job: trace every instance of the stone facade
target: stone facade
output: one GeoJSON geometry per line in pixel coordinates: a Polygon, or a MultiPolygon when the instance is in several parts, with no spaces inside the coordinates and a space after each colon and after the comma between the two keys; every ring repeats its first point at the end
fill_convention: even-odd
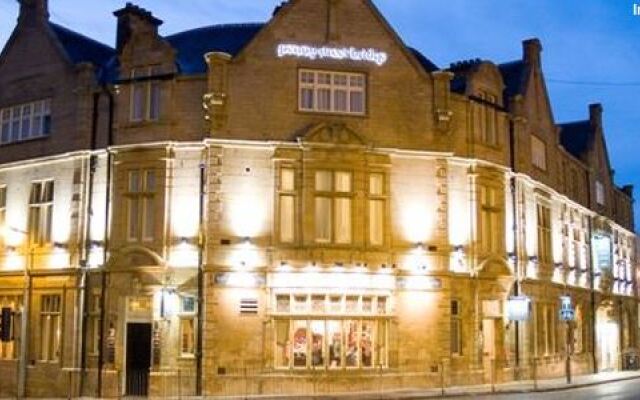
{"type": "Polygon", "coordinates": [[[131,3],[115,13],[119,32],[113,49],[49,22],[45,0],[21,0],[19,21],[0,57],[0,213],[7,232],[0,254],[0,307],[9,311],[10,333],[1,344],[0,369],[9,379],[0,382],[0,396],[27,395],[36,397],[135,394],[157,397],[183,395],[296,394],[491,382],[563,375],[568,352],[576,375],[637,366],[638,337],[637,240],[634,232],[632,187],[616,187],[606,151],[601,105],[590,105],[588,120],[565,124],[554,122],[541,65],[542,45],[535,39],[524,41],[522,58],[506,64],[471,59],[442,69],[404,44],[370,0],[292,0],[279,7],[268,24],[212,26],[165,37],[157,32],[163,21],[131,3]],[[508,320],[509,298],[527,296],[521,322],[508,320]],[[572,304],[576,319],[568,324],[559,319],[564,297],[572,304]],[[306,53],[278,54],[282,44],[307,45],[306,53]],[[384,53],[384,62],[372,62],[358,53],[361,48],[379,57],[384,53]],[[39,111],[46,98],[51,111],[39,111]]]}

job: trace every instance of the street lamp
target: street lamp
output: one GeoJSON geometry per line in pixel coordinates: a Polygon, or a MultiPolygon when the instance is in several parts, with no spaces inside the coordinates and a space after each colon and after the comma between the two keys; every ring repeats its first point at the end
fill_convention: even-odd
{"type": "MultiPolygon", "coordinates": [[[[20,355],[18,363],[18,369],[17,373],[18,385],[16,396],[19,399],[25,397],[26,387],[26,380],[28,353],[28,332],[31,298],[31,273],[34,256],[34,247],[31,243],[27,243],[28,249],[26,262],[24,265],[24,286],[21,324],[20,355]]],[[[6,225],[0,228],[0,235],[6,239],[10,237],[14,234],[19,234],[28,240],[28,232],[12,227],[6,225]]]]}

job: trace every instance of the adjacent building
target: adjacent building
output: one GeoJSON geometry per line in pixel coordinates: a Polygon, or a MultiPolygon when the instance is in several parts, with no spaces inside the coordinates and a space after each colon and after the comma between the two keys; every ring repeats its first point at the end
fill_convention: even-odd
{"type": "Polygon", "coordinates": [[[585,121],[555,122],[541,65],[542,45],[537,39],[523,41],[521,58],[500,65],[487,60],[468,60],[441,67],[404,43],[370,0],[291,0],[280,5],[265,24],[212,25],[167,36],[158,33],[163,20],[130,2],[114,13],[118,34],[113,48],[50,21],[47,0],[21,0],[17,25],[0,55],[0,225],[4,227],[0,247],[0,373],[0,396],[60,397],[129,394],[150,396],[302,393],[384,389],[459,384],[563,376],[567,354],[575,375],[636,367],[638,359],[638,293],[632,186],[616,187],[606,147],[601,105],[585,106],[585,121]]]}

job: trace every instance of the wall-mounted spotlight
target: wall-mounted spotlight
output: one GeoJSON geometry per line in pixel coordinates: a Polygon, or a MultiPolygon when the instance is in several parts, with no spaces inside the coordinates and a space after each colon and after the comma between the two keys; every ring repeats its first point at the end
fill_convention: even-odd
{"type": "Polygon", "coordinates": [[[530,256],[529,259],[530,262],[534,263],[538,263],[539,259],[538,260],[538,256],[530,256]]]}
{"type": "Polygon", "coordinates": [[[66,243],[56,242],[55,241],[54,246],[57,249],[64,249],[68,248],[68,245],[66,243]]]}

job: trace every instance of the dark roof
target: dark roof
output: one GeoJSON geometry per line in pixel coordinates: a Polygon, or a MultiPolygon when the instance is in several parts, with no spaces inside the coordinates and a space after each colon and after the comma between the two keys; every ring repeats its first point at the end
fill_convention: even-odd
{"type": "Polygon", "coordinates": [[[421,53],[421,52],[414,48],[410,47],[408,47],[409,51],[413,54],[424,69],[426,72],[430,73],[439,70],[439,68],[430,60],[421,53]]]}
{"type": "Polygon", "coordinates": [[[561,130],[560,133],[560,140],[563,147],[571,154],[577,158],[582,159],[595,135],[593,127],[589,120],[582,121],[579,121],[561,124],[559,126],[561,130]]]}
{"type": "Polygon", "coordinates": [[[467,86],[468,73],[477,70],[478,66],[482,64],[482,60],[478,58],[474,59],[466,60],[455,62],[450,64],[448,71],[454,73],[454,77],[451,81],[450,87],[453,92],[461,94],[465,94],[467,86]]]}
{"type": "Polygon", "coordinates": [[[108,46],[97,41],[61,26],[50,22],[49,24],[52,30],[60,42],[70,60],[75,64],[86,62],[92,63],[99,68],[103,66],[107,61],[115,55],[115,50],[108,46]]]}
{"type": "Polygon", "coordinates": [[[505,96],[507,99],[519,94],[523,94],[526,79],[528,70],[526,64],[521,60],[500,64],[498,66],[505,85],[505,96]]]}
{"type": "Polygon", "coordinates": [[[180,73],[185,74],[195,74],[206,73],[207,69],[206,63],[204,57],[206,53],[214,51],[223,52],[235,56],[248,44],[264,25],[261,23],[253,24],[238,24],[216,25],[189,30],[165,37],[165,39],[177,50],[177,63],[180,73]]]}

